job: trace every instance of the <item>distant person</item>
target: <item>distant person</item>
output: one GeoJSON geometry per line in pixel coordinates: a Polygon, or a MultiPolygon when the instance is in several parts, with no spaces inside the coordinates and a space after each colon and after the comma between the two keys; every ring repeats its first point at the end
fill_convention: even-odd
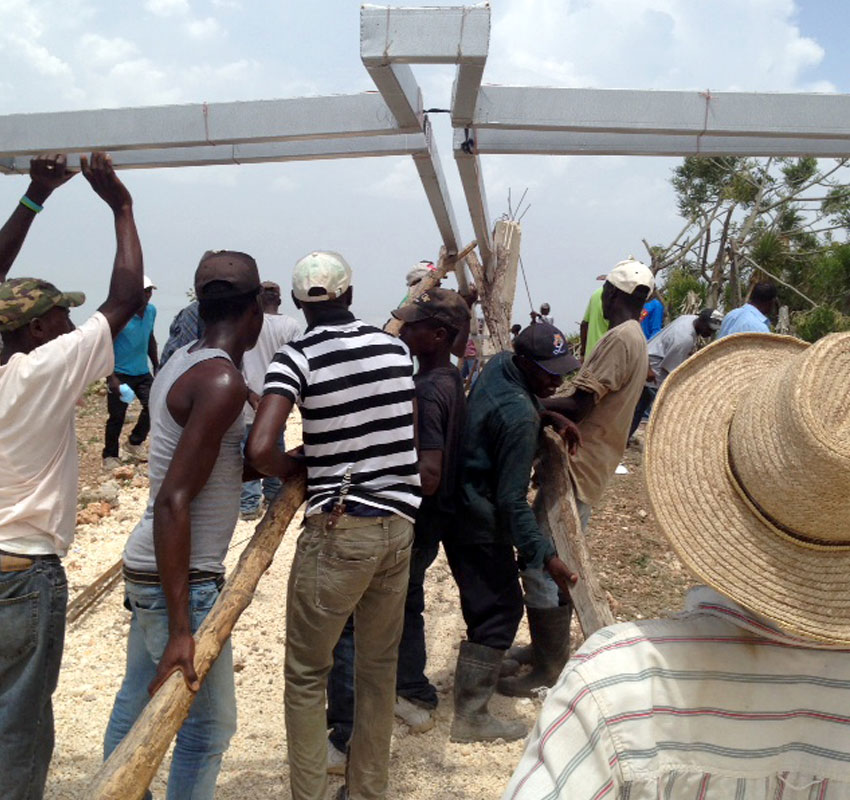
{"type": "Polygon", "coordinates": [[[550,305],[546,303],[541,304],[539,313],[534,311],[531,312],[531,321],[534,322],[542,321],[550,325],[554,325],[554,319],[551,315],[550,310],[550,305]]]}
{"type": "MultiPolygon", "coordinates": [[[[404,305],[408,301],[411,292],[421,281],[425,277],[430,273],[436,271],[436,267],[432,261],[426,259],[421,261],[416,264],[407,272],[406,277],[407,292],[404,297],[400,305],[404,305]]],[[[440,280],[434,285],[438,288],[441,284],[440,280]]]]}
{"type": "Polygon", "coordinates": [[[629,433],[629,438],[633,435],[645,414],[650,410],[657,392],[670,373],[696,351],[698,337],[711,339],[720,327],[723,315],[710,308],[705,308],[697,315],[681,315],[650,340],[648,344],[649,364],[653,377],[645,384],[636,408],[629,433]]]}
{"type": "MultiPolygon", "coordinates": [[[[130,195],[113,170],[108,155],[93,152],[90,162],[81,157],[82,172],[100,198],[111,208],[115,223],[116,252],[107,299],[79,329],[70,320],[69,309],[86,302],[82,292],[62,292],[46,280],[22,277],[0,283],[0,334],[4,346],[0,365],[0,796],[5,800],[41,800],[55,740],[52,695],[57,686],[65,632],[68,584],[62,562],[75,536],[78,483],[78,457],[75,430],[76,404],[89,384],[112,373],[114,365],[113,341],[143,302],[143,260],[130,195]]],[[[0,278],[4,278],[22,244],[32,220],[52,191],[72,177],[64,156],[39,156],[30,163],[31,183],[24,197],[0,232],[0,278]]]]}
{"type": "Polygon", "coordinates": [[[645,304],[639,320],[646,339],[650,341],[663,327],[665,310],[663,304],[657,295],[653,295],[651,299],[645,304]]]}
{"type": "Polygon", "coordinates": [[[305,314],[306,334],[283,347],[270,366],[246,452],[249,461],[264,474],[282,475],[291,459],[278,450],[278,436],[296,403],[301,408],[307,469],[307,508],[290,574],[286,612],[285,688],[284,703],[292,800],[324,799],[327,791],[326,681],[332,666],[332,654],[348,618],[355,614],[355,712],[344,785],[336,796],[382,800],[386,797],[396,689],[395,678],[409,573],[414,520],[422,497],[414,437],[413,368],[408,349],[402,341],[358,320],[350,311],[353,294],[350,267],[338,253],[317,250],[298,261],[293,272],[293,302],[305,314]]]}
{"type": "Polygon", "coordinates": [[[720,339],[731,334],[745,332],[770,332],[770,318],[776,315],[778,302],[776,285],[768,282],[756,283],[751,292],[749,301],[742,306],[727,313],[720,328],[717,338],[720,339]]]}
{"type": "Polygon", "coordinates": [[[255,259],[241,252],[223,250],[205,252],[195,273],[195,290],[206,333],[198,342],[178,349],[158,375],[150,395],[152,435],[149,464],[150,496],[141,519],[131,532],[123,551],[124,605],[131,612],[125,675],[115,699],[104,739],[105,760],[127,734],[152,695],[174,671],[181,671],[189,689],[197,695],[177,735],[168,778],[166,800],[212,800],[223,754],[236,728],[236,705],[231,644],[229,638],[206,675],[201,692],[194,664],[194,634],[213,606],[224,583],[224,561],[238,517],[243,468],[241,447],[244,431],[242,412],[248,389],[238,367],[245,350],[255,344],[264,320],[258,301],[260,282],[255,259]]]}
{"type": "Polygon", "coordinates": [[[517,336],[521,331],[521,324],[513,324],[510,330],[511,340],[512,345],[515,340],[517,336]]]}
{"type": "Polygon", "coordinates": [[[176,314],[169,328],[169,336],[162,350],[160,358],[160,368],[164,367],[170,357],[176,350],[201,338],[204,333],[205,326],[199,315],[198,300],[194,300],[176,314]]]}
{"type": "Polygon", "coordinates": [[[153,291],[157,288],[146,274],[144,278],[144,302],[114,341],[115,371],[106,378],[108,416],[105,426],[105,442],[102,456],[104,470],[120,466],[119,451],[119,440],[128,405],[121,395],[122,385],[126,385],[140,402],[141,408],[137,421],[124,446],[124,452],[131,460],[146,461],[147,457],[143,444],[149,432],[150,422],[148,402],[153,376],[148,366],[149,360],[154,374],[159,370],[158,347],[153,333],[156,316],[156,308],[150,301],[153,291]]]}
{"type": "Polygon", "coordinates": [[[580,325],[580,357],[582,361],[590,357],[597,343],[608,330],[609,326],[602,309],[602,288],[600,287],[591,294],[583,319],[580,325]]]}
{"type": "Polygon", "coordinates": [[[811,346],[791,338],[750,333],[716,342],[693,356],[663,384],[650,425],[644,461],[646,484],[655,519],[680,560],[702,585],[688,592],[684,610],[667,619],[641,619],[604,628],[588,638],[547,695],[536,724],[502,800],[594,800],[598,798],[669,798],[675,800],[753,798],[843,798],[850,787],[850,721],[847,714],[847,691],[850,681],[850,497],[847,491],[850,456],[846,402],[850,389],[850,363],[850,333],[828,335],[811,346]]]}
{"type": "MultiPolygon", "coordinates": [[[[551,540],[542,533],[527,500],[530,475],[542,426],[540,400],[554,393],[566,375],[579,367],[561,330],[540,321],[525,328],[514,341],[514,352],[501,352],[488,361],[470,394],[461,447],[461,469],[455,532],[442,540],[458,588],[467,637],[460,645],[454,679],[454,717],[450,734],[452,741],[465,742],[523,739],[527,731],[520,721],[499,719],[491,714],[487,706],[496,686],[505,650],[511,645],[524,611],[516,558],[525,565],[547,571],[566,594],[575,577],[559,557],[551,540]]],[[[575,426],[563,419],[563,425],[574,433],[575,426]]],[[[578,438],[570,439],[573,450],[578,438]]]]}
{"type": "MultiPolygon", "coordinates": [[[[583,529],[587,526],[593,506],[598,503],[626,448],[630,423],[647,375],[647,344],[638,321],[643,306],[654,285],[651,269],[640,262],[630,259],[618,263],[608,275],[602,289],[602,310],[611,328],[600,340],[565,393],[542,401],[545,408],[563,415],[577,425],[583,444],[569,460],[570,476],[574,486],[578,510],[583,529]]],[[[568,657],[572,606],[568,593],[537,565],[529,563],[522,572],[533,659],[532,671],[524,675],[504,677],[499,683],[498,692],[512,696],[531,696],[534,689],[554,684],[568,657]]]]}
{"type": "MultiPolygon", "coordinates": [[[[243,417],[246,424],[245,441],[250,433],[255,416],[255,406],[262,392],[268,368],[277,352],[287,343],[301,335],[302,327],[294,318],[279,314],[281,295],[280,285],[271,281],[263,281],[261,285],[260,300],[264,315],[262,329],[255,346],[245,352],[242,363],[242,371],[249,389],[249,401],[245,404],[243,417]]],[[[278,495],[282,485],[277,476],[267,476],[262,479],[248,481],[243,484],[240,502],[240,519],[252,520],[260,517],[262,500],[271,503],[278,495]]],[[[284,431],[281,429],[278,444],[285,451],[284,431]]]]}

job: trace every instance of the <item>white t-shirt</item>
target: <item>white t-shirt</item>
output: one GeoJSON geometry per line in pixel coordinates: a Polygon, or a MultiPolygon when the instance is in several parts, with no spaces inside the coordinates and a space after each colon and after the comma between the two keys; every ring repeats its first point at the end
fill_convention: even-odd
{"type": "Polygon", "coordinates": [[[78,472],[78,461],[75,428],[76,403],[91,382],[110,374],[114,367],[113,343],[109,323],[99,311],[75,331],[61,336],[26,354],[14,354],[0,370],[0,550],[24,555],[66,554],[75,533],[78,472]]]}
{"type": "MultiPolygon", "coordinates": [[[[278,350],[291,341],[301,336],[302,329],[298,322],[289,316],[273,314],[264,314],[263,326],[255,346],[244,353],[242,367],[243,375],[249,388],[258,395],[262,395],[268,368],[278,350]]],[[[246,424],[252,424],[256,415],[250,404],[246,402],[243,417],[246,424]]]]}

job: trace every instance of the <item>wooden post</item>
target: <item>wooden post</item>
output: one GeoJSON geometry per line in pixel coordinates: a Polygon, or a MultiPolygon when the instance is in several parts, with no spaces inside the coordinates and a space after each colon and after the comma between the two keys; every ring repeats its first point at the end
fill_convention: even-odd
{"type": "Polygon", "coordinates": [[[66,622],[69,626],[97,603],[99,599],[109,591],[120,581],[123,559],[119,560],[103,573],[67,605],[66,622]]]}
{"type": "MultiPolygon", "coordinates": [[[[96,774],[85,796],[93,800],[140,800],[154,776],[171,742],[188,714],[194,695],[188,688],[180,671],[171,675],[149,702],[130,731],[96,774]]],[[[268,569],[287,528],[306,496],[306,478],[300,477],[285,482],[280,495],[269,508],[231,574],[214,606],[196,633],[195,667],[201,683],[230,635],[236,621],[250,603],[260,577],[268,569]]]]}
{"type": "MultiPolygon", "coordinates": [[[[436,286],[456,264],[466,259],[467,260],[477,246],[477,241],[473,241],[455,255],[448,255],[442,247],[436,268],[423,277],[411,290],[402,306],[411,303],[422,294],[436,286]]],[[[398,336],[403,324],[401,320],[393,318],[384,326],[384,331],[394,336],[398,336]]]]}
{"type": "Polygon", "coordinates": [[[600,628],[613,624],[615,621],[604,593],[599,585],[594,572],[578,513],[571,479],[568,470],[568,457],[564,444],[556,434],[546,428],[539,454],[540,464],[537,470],[539,489],[534,505],[534,511],[541,530],[551,536],[559,556],[580,578],[570,593],[585,639],[600,628]]]}

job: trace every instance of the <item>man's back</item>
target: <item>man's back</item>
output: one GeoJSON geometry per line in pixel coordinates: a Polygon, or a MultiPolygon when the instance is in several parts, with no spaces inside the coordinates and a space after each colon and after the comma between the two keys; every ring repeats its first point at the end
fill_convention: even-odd
{"type": "Polygon", "coordinates": [[[669,373],[683,362],[694,350],[697,338],[694,322],[698,317],[694,315],[681,315],[658,333],[648,343],[649,363],[655,373],[658,384],[662,383],[669,373]]]}
{"type": "Polygon", "coordinates": [[[704,586],[689,594],[686,612],[673,619],[627,623],[600,630],[576,654],[546,700],[541,716],[503,800],[615,797],[719,800],[777,798],[850,798],[850,717],[845,713],[850,679],[848,651],[823,648],[790,636],[704,586]]]}
{"type": "Polygon", "coordinates": [[[405,344],[348,314],[337,324],[316,326],[278,352],[269,368],[264,392],[285,395],[300,406],[303,421],[304,445],[308,475],[308,516],[337,495],[347,471],[352,479],[348,499],[395,513],[413,521],[418,507],[420,491],[416,451],[414,447],[412,405],[414,390],[411,359],[405,344]]]}
{"type": "Polygon", "coordinates": [[[746,304],[729,312],[724,318],[717,336],[718,339],[734,333],[747,332],[770,332],[769,320],[759,309],[747,302],[746,304]]]}
{"type": "Polygon", "coordinates": [[[156,308],[149,302],[145,307],[141,315],[134,315],[121,332],[114,339],[115,359],[115,372],[130,375],[141,375],[149,372],[148,363],[148,349],[150,337],[154,327],[156,315],[156,308]]]}

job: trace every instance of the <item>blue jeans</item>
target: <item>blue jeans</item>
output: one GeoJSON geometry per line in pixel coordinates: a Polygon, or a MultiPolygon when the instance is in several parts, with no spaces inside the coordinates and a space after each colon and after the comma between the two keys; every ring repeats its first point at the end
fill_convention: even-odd
{"type": "MultiPolygon", "coordinates": [[[[194,700],[187,718],[177,735],[168,781],[167,800],[212,800],[223,754],[236,730],[236,706],[231,643],[228,639],[206,676],[194,700]]],[[[164,593],[159,585],[145,585],[125,581],[125,605],[132,613],[127,649],[127,660],[124,680],[116,697],[104,740],[104,759],[108,757],[130,729],[149,699],[147,688],[156,671],[156,667],[168,641],[168,617],[164,593]]],[[[194,633],[213,606],[220,592],[214,580],[190,585],[189,593],[191,626],[194,633]]]]}
{"type": "MultiPolygon", "coordinates": [[[[395,694],[428,709],[436,708],[438,701],[436,689],[425,676],[426,654],[424,623],[424,580],[426,572],[438,554],[439,540],[420,546],[415,542],[411,552],[409,584],[405,601],[403,631],[399,646],[395,694]]],[[[336,749],[344,752],[352,733],[354,713],[354,671],[355,655],[353,618],[349,618],[333,652],[333,667],[328,678],[327,697],[327,724],[330,729],[329,739],[336,749]]]]}
{"type": "Polygon", "coordinates": [[[68,591],[64,569],[58,559],[38,560],[28,570],[0,573],[0,796],[5,800],[38,800],[42,797],[54,743],[54,725],[52,695],[56,688],[63,649],[68,591]]]}
{"type": "MultiPolygon", "coordinates": [[[[559,589],[547,571],[541,568],[524,568],[519,571],[524,593],[524,605],[529,608],[541,609],[554,608],[560,606],[559,595],[559,589]]],[[[582,531],[586,531],[593,507],[575,498],[582,529],[582,531]]]]}
{"type": "MultiPolygon", "coordinates": [[[[240,501],[240,512],[245,513],[253,512],[259,509],[262,496],[269,503],[275,499],[280,492],[282,485],[281,479],[275,476],[268,476],[263,478],[244,482],[242,486],[240,501]]],[[[278,448],[285,453],[284,434],[282,429],[278,441],[278,448]]],[[[253,424],[247,424],[242,444],[244,455],[244,447],[253,424]]]]}

